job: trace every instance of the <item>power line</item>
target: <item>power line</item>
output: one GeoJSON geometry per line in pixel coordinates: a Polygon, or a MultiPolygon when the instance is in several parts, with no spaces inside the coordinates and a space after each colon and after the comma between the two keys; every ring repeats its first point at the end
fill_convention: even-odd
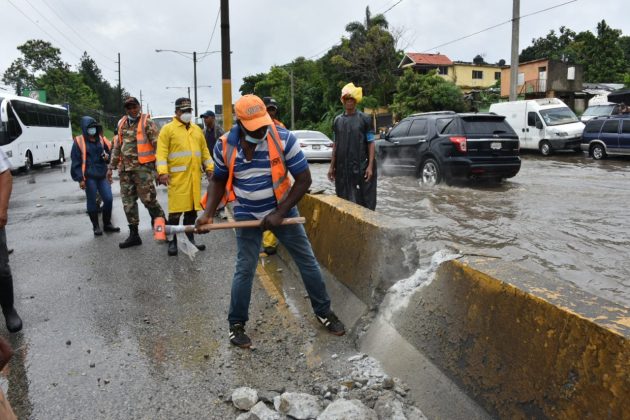
{"type": "Polygon", "coordinates": [[[11,0],[7,0],[11,5],[27,19],[36,26],[43,32],[51,39],[61,46],[65,48],[66,48],[67,52],[80,60],[80,57],[75,54],[67,49],[64,44],[60,42],[42,27],[35,21],[14,4],[13,4],[11,0]]]}
{"type": "Polygon", "coordinates": [[[79,34],[74,28],[74,27],[66,23],[64,19],[54,8],[50,6],[46,0],[41,0],[58,18],[59,20],[71,30],[81,39],[88,45],[97,53],[108,60],[113,62],[112,58],[105,54],[100,51],[92,44],[88,41],[84,34],[79,34]]]}
{"type": "MultiPolygon", "coordinates": [[[[512,19],[491,26],[476,32],[470,34],[439,45],[420,52],[425,53],[438,49],[438,48],[455,43],[460,41],[474,36],[479,34],[496,28],[503,25],[511,23],[512,19]]],[[[560,7],[578,1],[576,0],[571,0],[563,3],[539,10],[529,14],[523,15],[519,18],[522,19],[528,17],[560,7]]]]}
{"type": "MultiPolygon", "coordinates": [[[[329,50],[338,44],[338,42],[334,42],[331,46],[324,49],[310,56],[306,57],[306,59],[312,59],[329,50]]],[[[377,13],[377,15],[380,14],[384,15],[400,4],[404,0],[398,0],[397,2],[390,6],[385,10],[382,12],[377,13]]]]}
{"type": "Polygon", "coordinates": [[[220,15],[221,8],[219,7],[216,18],[215,19],[214,26],[211,34],[210,39],[205,50],[204,54],[206,54],[198,61],[201,61],[206,58],[207,54],[214,36],[214,35],[217,25],[220,15]]]}

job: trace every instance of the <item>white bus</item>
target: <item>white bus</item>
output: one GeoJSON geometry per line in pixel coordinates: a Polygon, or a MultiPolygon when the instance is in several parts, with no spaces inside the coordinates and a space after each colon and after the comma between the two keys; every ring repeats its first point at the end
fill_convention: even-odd
{"type": "Polygon", "coordinates": [[[49,163],[54,164],[63,163],[70,154],[72,145],[72,135],[68,110],[61,106],[46,104],[30,98],[0,93],[0,146],[7,155],[14,171],[23,167],[27,171],[37,164],[49,163]]]}

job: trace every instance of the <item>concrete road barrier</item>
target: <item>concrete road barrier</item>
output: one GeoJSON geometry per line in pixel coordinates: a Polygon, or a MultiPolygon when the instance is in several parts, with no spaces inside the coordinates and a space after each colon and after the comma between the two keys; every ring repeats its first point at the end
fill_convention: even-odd
{"type": "Polygon", "coordinates": [[[410,234],[410,225],[400,221],[377,213],[334,196],[326,195],[306,195],[299,204],[299,213],[307,218],[306,229],[317,258],[331,273],[354,293],[367,305],[380,301],[383,293],[398,279],[408,276],[417,264],[417,252],[413,246],[410,234]]]}
{"type": "MultiPolygon", "coordinates": [[[[400,308],[388,321],[401,337],[425,355],[490,413],[501,418],[582,418],[615,419],[630,418],[630,310],[590,294],[566,282],[542,278],[498,259],[476,258],[449,261],[441,265],[431,283],[416,291],[406,307],[400,308]]],[[[364,301],[372,303],[384,294],[394,281],[408,275],[410,270],[403,252],[408,235],[396,229],[382,216],[331,196],[307,196],[300,204],[300,213],[308,219],[307,230],[320,263],[364,301]]]]}

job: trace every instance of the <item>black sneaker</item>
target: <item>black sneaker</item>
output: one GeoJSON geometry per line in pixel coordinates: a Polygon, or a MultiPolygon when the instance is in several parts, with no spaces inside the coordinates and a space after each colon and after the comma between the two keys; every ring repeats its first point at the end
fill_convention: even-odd
{"type": "Polygon", "coordinates": [[[341,336],[345,334],[345,328],[343,324],[334,313],[335,312],[330,311],[325,316],[321,316],[317,315],[316,316],[318,320],[322,325],[326,327],[329,332],[334,335],[341,336]]]}
{"type": "Polygon", "coordinates": [[[245,333],[244,325],[240,323],[230,325],[229,331],[230,330],[229,334],[230,342],[234,345],[243,348],[249,348],[251,345],[251,341],[249,337],[245,333]]]}

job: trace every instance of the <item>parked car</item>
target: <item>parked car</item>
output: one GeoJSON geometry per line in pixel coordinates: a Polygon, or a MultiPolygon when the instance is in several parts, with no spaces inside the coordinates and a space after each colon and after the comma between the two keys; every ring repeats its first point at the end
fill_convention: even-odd
{"type": "Polygon", "coordinates": [[[607,157],[609,155],[630,155],[630,114],[619,115],[606,117],[597,117],[590,120],[587,123],[582,136],[581,149],[597,160],[607,157]]]}
{"type": "MultiPolygon", "coordinates": [[[[159,116],[151,117],[152,120],[156,125],[158,129],[158,133],[160,131],[162,127],[173,120],[174,115],[169,115],[167,116],[159,116]]],[[[195,123],[203,130],[204,126],[203,119],[199,117],[195,117],[195,123]]]]}
{"type": "Polygon", "coordinates": [[[585,126],[564,102],[556,98],[539,99],[495,103],[490,106],[490,112],[505,116],[507,121],[519,137],[521,149],[539,150],[542,155],[548,156],[555,150],[580,150],[581,134],[585,126]]]}
{"type": "Polygon", "coordinates": [[[318,131],[304,130],[296,130],[292,132],[296,137],[300,145],[301,149],[308,161],[330,161],[332,158],[333,142],[325,134],[318,131]]]}
{"type": "Polygon", "coordinates": [[[450,111],[413,114],[403,119],[386,134],[383,139],[376,140],[377,163],[380,168],[386,170],[396,169],[413,173],[420,177],[423,183],[431,185],[444,181],[448,183],[456,179],[487,178],[499,181],[516,175],[520,171],[519,142],[518,137],[503,116],[487,113],[457,113],[450,111]]]}
{"type": "Polygon", "coordinates": [[[604,104],[590,105],[585,111],[580,118],[581,121],[585,123],[591,119],[596,117],[603,116],[608,116],[613,115],[618,113],[619,105],[614,103],[606,103],[604,104]]]}

